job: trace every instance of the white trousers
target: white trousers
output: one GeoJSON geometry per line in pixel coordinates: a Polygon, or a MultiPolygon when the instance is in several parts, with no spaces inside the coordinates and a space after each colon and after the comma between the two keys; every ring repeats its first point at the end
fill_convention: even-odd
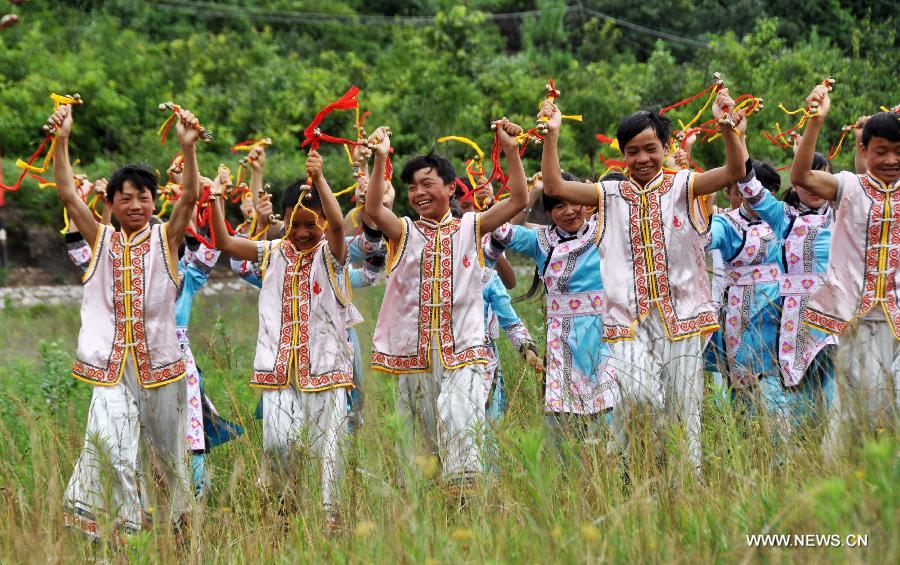
{"type": "Polygon", "coordinates": [[[296,459],[302,451],[309,450],[318,461],[323,504],[327,510],[336,509],[340,479],[342,475],[342,444],[348,435],[347,388],[342,387],[316,392],[302,392],[291,386],[278,390],[267,390],[263,392],[263,448],[271,463],[275,466],[273,479],[265,481],[282,490],[287,487],[300,462],[296,459]]]}
{"type": "Polygon", "coordinates": [[[623,401],[612,410],[612,432],[619,449],[625,449],[628,443],[627,430],[628,423],[636,406],[641,403],[650,405],[658,432],[663,425],[676,424],[685,426],[689,461],[699,475],[701,462],[700,429],[700,416],[703,391],[703,349],[704,339],[701,335],[673,342],[667,337],[663,323],[657,312],[653,312],[636,326],[634,339],[614,343],[610,351],[610,364],[615,368],[623,401]]]}
{"type": "Polygon", "coordinates": [[[487,402],[487,393],[485,385],[484,365],[471,365],[451,370],[445,369],[441,363],[439,351],[433,350],[431,362],[431,371],[424,373],[400,374],[398,381],[397,411],[405,421],[404,429],[407,435],[405,457],[412,461],[415,455],[416,437],[422,436],[429,451],[439,456],[442,464],[442,475],[445,480],[466,479],[476,476],[483,470],[480,453],[480,435],[485,423],[485,406],[487,402]]]}
{"type": "Polygon", "coordinates": [[[828,411],[828,428],[823,443],[823,450],[827,458],[834,458],[843,448],[844,426],[850,421],[869,425],[890,424],[900,413],[900,341],[894,335],[880,307],[855,323],[840,337],[835,360],[836,377],[834,397],[828,411]]]}
{"type": "Polygon", "coordinates": [[[121,533],[140,530],[142,523],[142,512],[157,505],[147,498],[147,479],[140,470],[149,468],[154,482],[167,502],[169,523],[175,523],[190,507],[190,474],[186,459],[185,430],[186,389],[184,379],[160,387],[147,389],[138,384],[133,360],[128,359],[122,380],[114,386],[94,386],[87,421],[84,444],[65,492],[66,524],[78,527],[92,536],[98,536],[97,513],[108,512],[115,515],[113,528],[121,533]]]}

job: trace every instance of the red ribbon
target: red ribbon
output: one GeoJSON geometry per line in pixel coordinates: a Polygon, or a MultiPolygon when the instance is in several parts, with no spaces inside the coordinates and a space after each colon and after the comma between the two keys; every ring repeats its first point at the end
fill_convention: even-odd
{"type": "MultiPolygon", "coordinates": [[[[53,138],[52,134],[46,135],[38,149],[31,155],[27,161],[27,165],[32,165],[40,156],[44,151],[48,144],[53,138]]],[[[23,169],[16,182],[12,185],[7,185],[2,182],[0,178],[0,191],[17,191],[24,179],[28,174],[28,169],[23,169]]]]}

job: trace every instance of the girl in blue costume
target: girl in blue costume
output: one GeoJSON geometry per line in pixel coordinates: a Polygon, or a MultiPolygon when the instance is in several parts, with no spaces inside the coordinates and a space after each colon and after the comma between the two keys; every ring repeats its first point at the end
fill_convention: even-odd
{"type": "MultiPolygon", "coordinates": [[[[834,390],[834,370],[832,355],[838,339],[834,336],[816,335],[812,329],[801,324],[802,316],[811,295],[819,286],[828,266],[833,210],[830,203],[799,186],[791,187],[782,202],[778,200],[755,179],[740,183],[740,190],[746,201],[772,229],[775,234],[783,243],[782,261],[783,275],[779,278],[781,298],[783,302],[777,351],[782,378],[786,387],[800,387],[795,396],[795,416],[808,415],[824,403],[830,403],[834,390]]],[[[831,164],[822,154],[815,153],[811,169],[831,172],[831,164]]]]}
{"type": "Polygon", "coordinates": [[[545,421],[557,445],[563,432],[571,429],[591,432],[595,425],[620,399],[614,375],[607,368],[608,350],[602,339],[602,314],[605,298],[600,273],[600,259],[597,245],[598,221],[596,214],[584,219],[584,207],[543,195],[542,202],[554,225],[531,228],[507,224],[492,232],[490,255],[497,255],[507,249],[522,253],[534,261],[536,267],[534,283],[525,297],[532,296],[542,285],[546,293],[547,335],[544,394],[545,421]]]}
{"type": "MultiPolygon", "coordinates": [[[[725,282],[726,287],[721,315],[721,324],[725,363],[732,387],[749,391],[757,390],[764,409],[776,417],[779,427],[783,429],[787,424],[791,407],[791,394],[783,386],[778,368],[777,357],[780,314],[779,280],[782,273],[780,238],[744,199],[740,207],[727,213],[712,215],[708,249],[719,249],[726,263],[725,282]]],[[[755,161],[744,183],[756,182],[763,192],[776,192],[780,186],[780,177],[771,165],[755,161]]]]}

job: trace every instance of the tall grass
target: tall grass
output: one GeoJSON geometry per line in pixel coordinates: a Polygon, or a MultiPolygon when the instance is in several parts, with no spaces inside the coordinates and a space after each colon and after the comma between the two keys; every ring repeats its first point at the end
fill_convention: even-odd
{"type": "MultiPolygon", "coordinates": [[[[657,437],[632,442],[628,482],[623,479],[623,464],[601,444],[566,441],[559,449],[547,441],[537,383],[505,341],[501,343],[501,356],[511,398],[509,411],[497,426],[498,468],[463,507],[446,495],[437,480],[439,464],[425,453],[406,466],[395,454],[399,437],[392,379],[376,374],[365,375],[365,424],[347,447],[347,470],[341,506],[343,528],[335,535],[327,535],[313,466],[295,470],[296,496],[292,510],[281,514],[279,502],[256,485],[261,466],[261,427],[252,414],[258,397],[247,385],[256,334],[255,294],[241,295],[197,298],[192,326],[192,348],[206,374],[206,388],[222,414],[245,427],[246,435],[211,452],[212,488],[207,498],[197,501],[188,535],[180,539],[163,523],[129,538],[126,547],[89,543],[84,537],[63,527],[61,502],[64,488],[81,448],[90,386],[68,384],[67,369],[78,331],[76,306],[0,310],[0,562],[118,561],[239,563],[244,562],[556,562],[895,562],[900,552],[897,484],[900,477],[899,441],[894,429],[860,433],[848,452],[832,465],[824,461],[819,446],[822,430],[814,425],[798,430],[787,449],[774,448],[764,420],[744,418],[708,397],[703,409],[704,480],[692,480],[677,432],[662,438],[664,465],[656,458],[657,437]],[[868,535],[868,548],[749,548],[746,535],[762,533],[868,535]]],[[[379,301],[379,290],[358,293],[357,301],[368,321],[359,333],[362,344],[368,344],[379,301]]],[[[538,339],[542,338],[538,309],[531,303],[518,308],[538,339]]]]}

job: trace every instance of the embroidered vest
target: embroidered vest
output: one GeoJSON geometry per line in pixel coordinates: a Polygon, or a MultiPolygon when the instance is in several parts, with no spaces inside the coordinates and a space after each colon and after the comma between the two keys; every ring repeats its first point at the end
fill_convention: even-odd
{"type": "Polygon", "coordinates": [[[340,387],[352,387],[352,348],[347,338],[346,313],[350,298],[345,270],[332,255],[325,239],[309,251],[297,251],[288,239],[266,242],[261,269],[263,280],[259,300],[259,329],[251,387],[281,389],[293,384],[300,391],[311,392],[340,387]]]}
{"type": "Polygon", "coordinates": [[[888,185],[869,175],[857,175],[845,171],[838,174],[843,186],[840,201],[835,212],[829,268],[821,287],[813,295],[803,315],[804,323],[831,334],[841,335],[853,320],[864,317],[876,307],[883,310],[895,336],[900,340],[900,309],[898,305],[898,280],[900,273],[900,180],[888,185]]]}
{"type": "Polygon", "coordinates": [[[737,232],[743,235],[743,244],[735,257],[727,258],[724,281],[726,285],[724,300],[724,328],[723,332],[726,354],[730,365],[734,366],[738,348],[749,321],[767,302],[759,299],[757,295],[760,291],[757,285],[776,284],[782,271],[777,263],[765,262],[770,252],[770,247],[778,243],[770,226],[761,220],[747,220],[737,208],[722,215],[737,232]]]}
{"type": "Polygon", "coordinates": [[[601,259],[601,274],[607,297],[607,315],[604,320],[604,339],[611,342],[632,338],[638,322],[658,310],[670,339],[679,340],[715,330],[718,326],[715,305],[712,299],[702,235],[709,230],[709,222],[700,200],[694,198],[692,187],[694,176],[690,171],[681,171],[673,175],[661,172],[643,188],[630,181],[597,183],[600,198],[598,235],[601,259]]]}
{"type": "Polygon", "coordinates": [[[817,236],[829,227],[834,219],[830,206],[824,214],[812,212],[799,214],[793,219],[784,242],[783,257],[786,273],[779,277],[779,291],[783,299],[779,338],[779,361],[785,386],[795,386],[801,381],[811,360],[823,346],[836,343],[836,336],[829,336],[823,340],[813,340],[809,334],[802,326],[801,322],[811,296],[821,285],[825,273],[815,272],[816,255],[815,250],[817,236]]]}
{"type": "Polygon", "coordinates": [[[175,332],[175,300],[181,280],[176,264],[168,248],[165,223],[146,227],[130,237],[105,225],[101,227],[91,253],[91,262],[83,276],[84,294],[81,310],[82,323],[75,362],[71,371],[76,378],[98,385],[114,385],[120,381],[128,355],[133,357],[140,386],[152,388],[176,381],[185,375],[185,366],[175,332]]]}
{"type": "Polygon", "coordinates": [[[418,373],[430,370],[432,346],[439,349],[444,368],[452,369],[475,363],[484,364],[489,359],[485,342],[484,313],[481,278],[484,264],[478,214],[468,213],[457,219],[451,218],[449,213],[440,221],[402,219],[403,231],[398,247],[390,249],[387,271],[387,285],[373,337],[372,367],[378,370],[391,373],[418,373]]]}

